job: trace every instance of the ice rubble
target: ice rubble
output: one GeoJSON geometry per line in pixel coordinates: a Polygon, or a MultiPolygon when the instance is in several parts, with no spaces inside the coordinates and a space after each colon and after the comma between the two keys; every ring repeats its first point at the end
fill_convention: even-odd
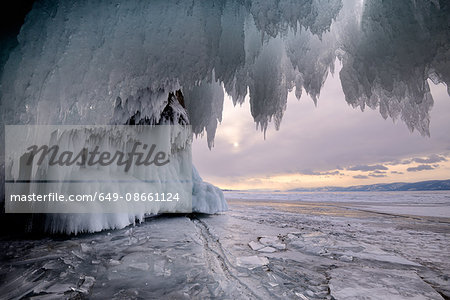
{"type": "Polygon", "coordinates": [[[227,298],[240,299],[244,294],[252,298],[273,299],[324,299],[333,297],[337,299],[360,299],[366,297],[387,299],[442,299],[450,294],[448,280],[449,261],[446,249],[450,236],[442,233],[448,230],[448,224],[420,218],[393,218],[387,215],[353,214],[342,211],[336,217],[336,207],[319,202],[315,214],[302,214],[280,210],[280,205],[268,207],[258,201],[251,205],[235,205],[232,212],[209,218],[174,218],[166,217],[131,228],[92,235],[83,235],[69,239],[12,240],[0,245],[4,258],[0,270],[3,279],[0,284],[0,293],[7,298],[34,297],[63,298],[62,292],[74,290],[81,296],[91,289],[88,297],[94,299],[121,299],[139,296],[146,299],[167,298],[227,298]],[[248,247],[249,240],[259,244],[274,245],[282,242],[287,248],[271,253],[261,253],[248,247]],[[350,254],[368,254],[351,259],[350,254]],[[405,259],[422,264],[405,264],[405,259]],[[384,256],[373,257],[374,252],[384,256]],[[90,276],[95,277],[94,286],[90,276]]]}
{"type": "Polygon", "coordinates": [[[350,268],[336,268],[330,272],[331,279],[330,282],[330,294],[336,299],[359,299],[364,298],[370,295],[372,299],[391,299],[395,294],[395,299],[410,299],[414,298],[419,299],[443,299],[430,285],[423,281],[416,272],[403,270],[391,270],[379,268],[359,267],[352,267],[350,268]]]}

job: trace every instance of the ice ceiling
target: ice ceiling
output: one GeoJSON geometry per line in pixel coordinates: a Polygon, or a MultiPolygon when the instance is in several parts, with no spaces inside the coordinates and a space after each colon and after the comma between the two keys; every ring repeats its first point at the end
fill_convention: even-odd
{"type": "Polygon", "coordinates": [[[18,37],[18,44],[3,60],[1,79],[1,105],[3,124],[123,124],[139,110],[141,117],[155,118],[160,115],[167,102],[167,93],[182,89],[194,133],[207,132],[208,143],[212,145],[217,124],[221,119],[225,92],[232,96],[234,103],[242,103],[248,93],[253,118],[263,131],[272,120],[278,128],[285,112],[288,92],[294,91],[298,99],[304,90],[317,102],[323,84],[338,58],[343,66],[339,74],[346,101],[355,108],[376,107],[384,118],[401,118],[411,130],[416,130],[425,135],[429,134],[429,114],[433,104],[428,82],[450,84],[450,4],[446,1],[417,0],[413,1],[350,0],[206,1],[37,1],[28,15],[18,37]]]}

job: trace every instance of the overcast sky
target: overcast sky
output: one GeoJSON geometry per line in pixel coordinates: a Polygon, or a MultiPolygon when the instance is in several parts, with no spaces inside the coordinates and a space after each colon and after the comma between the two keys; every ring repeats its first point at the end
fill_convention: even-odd
{"type": "Polygon", "coordinates": [[[363,113],[360,109],[354,109],[345,102],[339,79],[338,72],[333,76],[329,76],[322,91],[316,108],[310,97],[304,92],[299,102],[292,92],[289,96],[287,108],[279,131],[275,130],[272,123],[268,130],[265,141],[263,134],[255,129],[255,124],[251,116],[248,100],[241,106],[234,107],[230,98],[226,95],[224,106],[223,121],[218,127],[213,150],[208,149],[205,137],[196,139],[193,146],[193,162],[204,179],[222,188],[243,189],[287,189],[297,187],[328,186],[333,185],[342,186],[404,181],[409,182],[436,179],[450,179],[450,99],[445,85],[435,85],[429,82],[435,103],[431,113],[430,137],[425,137],[416,132],[411,133],[401,119],[394,122],[390,119],[384,120],[377,110],[366,109],[363,113]]]}

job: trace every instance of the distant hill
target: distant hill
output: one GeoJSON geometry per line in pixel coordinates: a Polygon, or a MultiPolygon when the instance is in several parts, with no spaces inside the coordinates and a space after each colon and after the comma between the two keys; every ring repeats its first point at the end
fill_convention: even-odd
{"type": "Polygon", "coordinates": [[[450,180],[433,180],[429,181],[424,181],[412,183],[404,183],[400,182],[396,183],[379,184],[367,185],[362,185],[346,187],[331,187],[309,188],[299,188],[288,190],[291,191],[303,192],[308,191],[341,191],[345,192],[354,191],[429,191],[446,190],[450,190],[450,180]]]}

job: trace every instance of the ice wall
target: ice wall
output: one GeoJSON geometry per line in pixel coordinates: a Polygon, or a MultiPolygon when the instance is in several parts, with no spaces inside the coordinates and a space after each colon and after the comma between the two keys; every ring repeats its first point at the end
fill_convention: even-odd
{"type": "MultiPolygon", "coordinates": [[[[46,195],[52,192],[67,196],[72,195],[116,194],[121,196],[120,201],[99,200],[92,202],[56,202],[20,203],[7,203],[10,212],[23,212],[26,204],[26,212],[47,213],[36,218],[24,220],[30,230],[43,230],[55,233],[68,233],[92,232],[108,229],[118,229],[141,221],[146,217],[164,213],[178,213],[197,212],[211,214],[227,210],[227,204],[220,189],[204,181],[190,162],[192,135],[190,131],[188,114],[182,105],[181,94],[177,91],[176,95],[170,94],[158,119],[150,119],[140,118],[137,114],[133,115],[132,124],[115,126],[65,126],[25,127],[20,135],[22,138],[17,140],[13,129],[7,133],[6,176],[7,180],[44,180],[48,183],[10,183],[8,194],[33,194],[46,195]],[[22,150],[31,145],[58,145],[60,154],[67,150],[78,154],[85,148],[92,149],[99,146],[101,150],[111,153],[118,151],[127,153],[136,141],[153,141],[158,148],[154,151],[163,151],[170,156],[170,165],[158,167],[131,164],[130,169],[124,171],[124,167],[117,164],[91,165],[50,166],[46,161],[40,165],[26,166],[22,150]],[[177,194],[177,199],[169,202],[137,202],[125,200],[126,195],[138,193],[146,195],[150,192],[177,194]],[[145,125],[159,124],[172,126],[148,127],[134,127],[137,123],[145,125]],[[114,182],[121,180],[120,185],[114,182]]],[[[126,109],[118,107],[116,111],[116,117],[126,109]]]]}

